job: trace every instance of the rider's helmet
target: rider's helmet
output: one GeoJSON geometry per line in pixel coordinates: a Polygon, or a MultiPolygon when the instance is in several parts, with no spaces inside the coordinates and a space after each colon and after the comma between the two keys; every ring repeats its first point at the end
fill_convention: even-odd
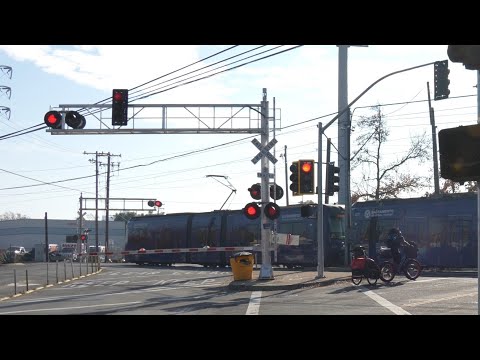
{"type": "Polygon", "coordinates": [[[392,228],[388,231],[387,238],[387,243],[390,247],[392,243],[396,242],[397,239],[401,237],[402,237],[402,235],[401,231],[397,228],[392,228]]]}

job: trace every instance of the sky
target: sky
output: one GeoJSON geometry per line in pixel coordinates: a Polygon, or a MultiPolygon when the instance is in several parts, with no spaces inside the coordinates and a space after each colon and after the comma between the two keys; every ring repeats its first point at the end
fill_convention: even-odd
{"type": "MultiPolygon", "coordinates": [[[[35,219],[74,219],[78,216],[80,195],[92,209],[96,192],[94,153],[111,154],[110,199],[159,199],[163,204],[159,212],[167,213],[211,211],[221,209],[240,209],[253,200],[247,189],[259,181],[260,164],[250,161],[260,152],[252,143],[252,139],[262,140],[260,134],[155,134],[53,135],[45,129],[23,134],[20,130],[43,128],[45,112],[64,104],[94,104],[100,101],[111,103],[112,89],[130,89],[130,104],[260,104],[265,87],[271,115],[275,103],[275,138],[278,142],[270,151],[278,161],[269,170],[276,175],[275,181],[287,191],[285,168],[298,159],[318,159],[318,123],[327,124],[338,111],[338,47],[334,45],[238,45],[93,45],[0,45],[0,108],[10,108],[9,117],[0,111],[0,215],[11,212],[35,219]],[[9,133],[22,134],[14,137],[3,137],[9,133]],[[134,101],[133,94],[146,96],[134,101]],[[207,75],[211,76],[186,84],[207,75]]],[[[425,132],[431,134],[428,106],[427,84],[429,82],[437,129],[477,124],[477,72],[465,69],[462,64],[449,62],[450,95],[448,99],[433,101],[434,66],[430,65],[391,76],[377,83],[352,106],[352,152],[355,139],[360,133],[354,124],[363,116],[372,115],[371,106],[380,105],[390,132],[384,156],[394,159],[406,151],[411,137],[425,132]]],[[[447,59],[447,45],[369,45],[365,47],[352,46],[348,48],[348,97],[349,103],[381,77],[398,70],[447,59]]],[[[159,113],[147,110],[136,115],[135,126],[139,128],[161,128],[162,122],[159,113]]],[[[85,129],[100,129],[100,119],[111,128],[111,110],[107,109],[100,113],[87,115],[85,129]]],[[[98,197],[106,198],[107,156],[99,156],[98,197]]],[[[405,169],[412,173],[433,176],[433,161],[424,164],[412,163],[405,169]]],[[[337,161],[338,122],[334,122],[324,133],[333,140],[331,159],[337,161]]],[[[167,118],[169,128],[192,126],[170,109],[167,118]]],[[[289,205],[310,200],[317,202],[317,195],[294,196],[289,194],[289,205]]],[[[192,113],[208,117],[210,109],[191,108],[192,113]]],[[[94,219],[95,211],[86,209],[85,219],[94,219]]],[[[111,208],[124,206],[119,200],[111,203],[111,208]]],[[[281,206],[287,205],[285,196],[276,202],[281,206]]],[[[127,200],[128,206],[139,207],[140,203],[127,200]]],[[[248,120],[240,120],[238,127],[247,127],[248,120]]],[[[353,171],[352,183],[362,175],[353,171]]],[[[326,141],[323,141],[323,162],[326,155],[326,141]]]]}

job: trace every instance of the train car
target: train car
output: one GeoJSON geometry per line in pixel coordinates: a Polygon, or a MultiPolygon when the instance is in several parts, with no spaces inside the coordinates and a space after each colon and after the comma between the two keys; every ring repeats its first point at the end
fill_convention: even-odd
{"type": "Polygon", "coordinates": [[[376,254],[379,248],[383,243],[388,230],[393,227],[399,227],[406,239],[415,241],[418,246],[418,258],[424,267],[433,267],[472,268],[477,267],[477,249],[478,245],[477,228],[477,195],[473,193],[457,193],[425,198],[389,199],[374,201],[357,202],[352,207],[352,217],[351,238],[353,243],[358,243],[368,248],[369,256],[376,258],[376,254]]]}
{"type": "MultiPolygon", "coordinates": [[[[247,246],[260,248],[261,238],[261,227],[260,218],[253,220],[247,219],[242,210],[222,210],[202,213],[184,213],[133,217],[128,224],[128,238],[125,250],[138,250],[142,248],[147,250],[160,249],[247,246]]],[[[280,216],[277,220],[271,222],[272,240],[272,264],[290,267],[303,266],[317,266],[317,230],[316,206],[305,206],[310,210],[308,214],[302,209],[302,205],[293,205],[286,207],[281,207],[280,216]]],[[[345,248],[345,220],[343,206],[324,205],[324,227],[325,265],[342,265],[345,248]]],[[[126,255],[125,261],[140,264],[148,263],[155,264],[190,263],[208,266],[226,266],[234,252],[210,252],[163,254],[140,254],[126,255]]],[[[257,261],[261,264],[261,256],[257,256],[257,261]]]]}

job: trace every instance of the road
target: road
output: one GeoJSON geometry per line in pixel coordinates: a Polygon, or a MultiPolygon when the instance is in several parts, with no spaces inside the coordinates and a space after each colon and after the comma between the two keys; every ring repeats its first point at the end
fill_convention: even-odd
{"type": "Polygon", "coordinates": [[[378,283],[375,287],[353,285],[347,280],[328,286],[293,290],[259,291],[240,291],[229,289],[228,285],[232,280],[231,269],[205,268],[199,266],[143,267],[132,264],[105,264],[101,272],[92,276],[64,283],[0,302],[0,315],[38,314],[43,315],[51,314],[138,315],[406,315],[477,315],[477,278],[463,277],[421,277],[415,282],[398,276],[391,284],[378,283]]]}

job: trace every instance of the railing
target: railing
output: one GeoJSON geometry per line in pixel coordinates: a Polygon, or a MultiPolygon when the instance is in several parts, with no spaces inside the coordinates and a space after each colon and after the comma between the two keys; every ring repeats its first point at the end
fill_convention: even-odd
{"type": "Polygon", "coordinates": [[[62,261],[48,262],[13,262],[0,265],[0,301],[46,287],[67,282],[97,273],[101,270],[101,265],[100,256],[91,254],[89,255],[83,255],[79,256],[77,261],[73,261],[68,259],[62,261]]]}

